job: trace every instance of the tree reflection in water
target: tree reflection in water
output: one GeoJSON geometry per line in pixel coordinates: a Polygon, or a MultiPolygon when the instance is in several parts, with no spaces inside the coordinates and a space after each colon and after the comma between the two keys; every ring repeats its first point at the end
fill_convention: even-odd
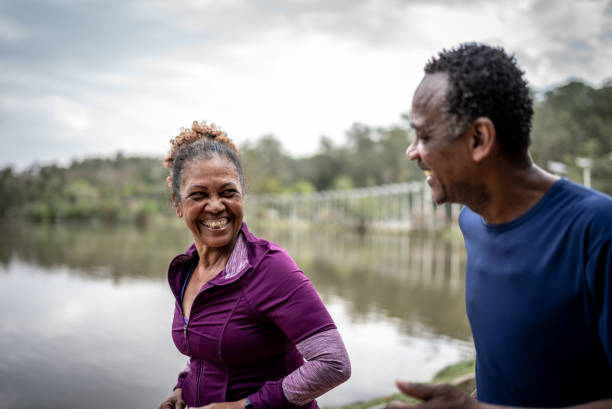
{"type": "MultiPolygon", "coordinates": [[[[166,282],[166,268],[171,258],[191,244],[190,234],[178,220],[170,220],[166,225],[144,229],[122,226],[0,224],[0,323],[0,349],[12,352],[0,356],[0,394],[10,407],[80,407],[85,400],[92,409],[114,406],[148,407],[157,405],[167,393],[185,359],[173,348],[168,328],[173,304],[166,282]]],[[[443,366],[473,355],[463,299],[463,244],[461,240],[448,241],[424,235],[370,234],[364,236],[332,230],[273,230],[250,225],[253,232],[276,242],[285,247],[312,281],[326,303],[344,337],[352,359],[353,373],[351,380],[320,398],[321,406],[335,406],[394,392],[393,379],[400,377],[424,381],[443,366]]]]}
{"type": "MultiPolygon", "coordinates": [[[[465,316],[464,295],[464,274],[465,252],[461,237],[450,240],[423,234],[387,234],[375,233],[363,235],[330,229],[273,230],[257,226],[251,231],[285,247],[314,284],[324,300],[339,297],[348,303],[351,315],[358,319],[370,313],[384,314],[390,318],[400,318],[403,330],[410,335],[418,335],[424,331],[465,340],[470,338],[469,326],[465,316]]],[[[7,224],[0,225],[0,263],[6,266],[13,258],[49,269],[53,267],[68,267],[72,273],[90,277],[109,278],[118,283],[123,279],[165,280],[166,268],[172,257],[187,247],[191,241],[189,233],[179,221],[171,221],[161,228],[141,229],[129,226],[41,225],[27,225],[7,224]]]]}

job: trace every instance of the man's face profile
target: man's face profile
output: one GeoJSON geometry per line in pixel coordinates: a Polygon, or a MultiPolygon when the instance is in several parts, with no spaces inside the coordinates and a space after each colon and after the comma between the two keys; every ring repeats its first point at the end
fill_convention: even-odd
{"type": "Polygon", "coordinates": [[[428,185],[431,187],[433,200],[438,204],[457,201],[461,200],[461,194],[457,191],[463,171],[461,169],[466,158],[461,148],[462,137],[456,137],[450,133],[450,122],[448,114],[444,110],[448,85],[447,73],[433,73],[425,76],[415,92],[412,103],[412,108],[410,116],[410,124],[414,132],[414,139],[406,152],[407,158],[417,161],[417,166],[425,173],[428,185]]]}

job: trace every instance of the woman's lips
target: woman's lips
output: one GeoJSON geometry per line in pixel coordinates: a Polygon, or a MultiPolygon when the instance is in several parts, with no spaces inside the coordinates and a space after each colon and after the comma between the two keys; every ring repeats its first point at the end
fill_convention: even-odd
{"type": "Polygon", "coordinates": [[[207,228],[215,230],[224,228],[228,223],[229,222],[229,218],[220,218],[222,219],[210,220],[206,220],[201,223],[207,228]]]}

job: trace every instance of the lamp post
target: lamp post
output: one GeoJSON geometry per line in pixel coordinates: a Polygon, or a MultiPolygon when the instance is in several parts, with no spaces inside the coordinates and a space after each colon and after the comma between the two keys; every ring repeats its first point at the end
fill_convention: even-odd
{"type": "Polygon", "coordinates": [[[579,157],[576,158],[576,163],[579,167],[583,168],[583,183],[587,188],[591,188],[591,170],[593,166],[593,160],[589,158],[579,157]]]}
{"type": "Polygon", "coordinates": [[[564,176],[567,172],[567,167],[564,163],[555,161],[549,161],[547,165],[549,170],[553,173],[559,176],[564,176]]]}

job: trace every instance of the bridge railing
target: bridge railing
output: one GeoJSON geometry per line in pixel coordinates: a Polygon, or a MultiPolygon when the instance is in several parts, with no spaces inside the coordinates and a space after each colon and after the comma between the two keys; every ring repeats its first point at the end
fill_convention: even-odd
{"type": "Polygon", "coordinates": [[[456,221],[459,209],[459,205],[436,205],[432,202],[430,189],[424,182],[411,182],[352,189],[323,191],[298,194],[260,194],[247,196],[247,216],[258,221],[277,220],[314,225],[338,225],[349,226],[361,229],[390,230],[439,230],[452,226],[456,221]]]}

